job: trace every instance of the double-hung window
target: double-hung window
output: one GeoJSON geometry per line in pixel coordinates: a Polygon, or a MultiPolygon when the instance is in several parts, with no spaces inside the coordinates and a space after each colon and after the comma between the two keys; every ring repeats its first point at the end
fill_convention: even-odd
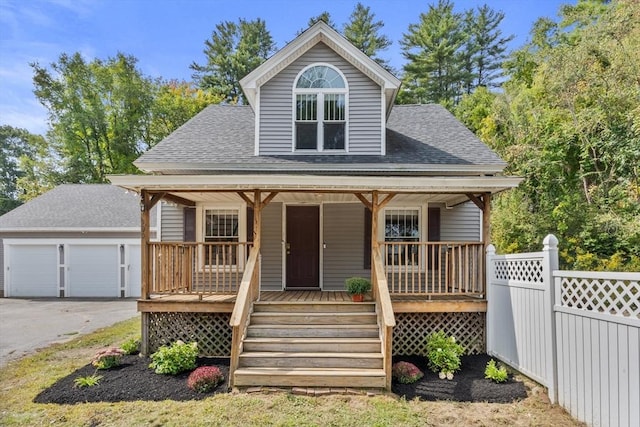
{"type": "Polygon", "coordinates": [[[295,101],[295,127],[294,146],[295,150],[334,151],[347,151],[347,95],[348,91],[344,78],[337,70],[327,65],[314,65],[303,70],[296,80],[294,91],[295,101]]]}
{"type": "Polygon", "coordinates": [[[204,239],[205,243],[215,243],[215,245],[205,245],[205,251],[204,255],[205,265],[235,265],[237,261],[238,255],[239,229],[239,213],[237,209],[206,209],[204,217],[204,239]]]}
{"type": "Polygon", "coordinates": [[[384,236],[387,243],[387,264],[395,265],[418,264],[418,245],[409,243],[420,241],[420,209],[387,209],[385,212],[385,221],[384,236]]]}

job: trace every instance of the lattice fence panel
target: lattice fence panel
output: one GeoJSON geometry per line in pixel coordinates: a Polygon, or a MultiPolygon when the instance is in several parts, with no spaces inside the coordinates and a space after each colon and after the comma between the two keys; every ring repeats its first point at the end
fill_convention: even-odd
{"type": "Polygon", "coordinates": [[[485,313],[396,313],[396,325],[394,329],[393,344],[393,355],[425,355],[426,337],[430,334],[442,330],[447,334],[455,337],[465,350],[465,354],[478,354],[485,353],[485,313]]]}
{"type": "Polygon", "coordinates": [[[511,259],[501,260],[499,259],[494,261],[494,274],[496,279],[503,280],[509,280],[540,284],[543,284],[543,262],[541,258],[534,258],[532,259],[511,259]]]}
{"type": "Polygon", "coordinates": [[[561,281],[561,305],[568,307],[620,316],[640,318],[640,288],[638,280],[624,280],[589,278],[581,278],[563,277],[561,281]]]}
{"type": "Polygon", "coordinates": [[[217,357],[229,357],[231,352],[232,330],[229,324],[231,314],[225,313],[149,313],[149,351],[154,353],[160,346],[170,344],[178,340],[186,342],[196,341],[198,344],[200,356],[217,357]]]}

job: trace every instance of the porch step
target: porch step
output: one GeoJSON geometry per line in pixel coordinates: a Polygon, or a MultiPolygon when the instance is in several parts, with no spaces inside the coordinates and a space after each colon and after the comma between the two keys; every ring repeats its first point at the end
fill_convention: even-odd
{"type": "Polygon", "coordinates": [[[383,369],[383,358],[381,352],[365,353],[315,352],[310,353],[300,352],[256,352],[244,353],[240,355],[240,367],[247,367],[310,368],[350,368],[383,369]]]}
{"type": "Polygon", "coordinates": [[[381,343],[379,338],[336,338],[332,337],[320,338],[279,338],[267,337],[255,338],[245,338],[243,345],[244,352],[252,352],[256,351],[261,352],[280,352],[284,351],[291,352],[348,352],[352,353],[371,352],[381,352],[381,343]]]}
{"type": "Polygon", "coordinates": [[[377,316],[375,312],[317,312],[313,313],[297,312],[260,312],[258,311],[251,314],[251,325],[298,325],[302,324],[311,325],[342,324],[377,324],[377,316]]]}
{"type": "Polygon", "coordinates": [[[383,369],[321,368],[293,368],[265,367],[255,368],[240,368],[235,371],[235,386],[296,386],[319,387],[341,387],[364,388],[385,388],[385,374],[383,369]]]}
{"type": "Polygon", "coordinates": [[[374,303],[333,302],[254,302],[236,371],[233,376],[235,386],[280,386],[351,387],[384,388],[385,383],[382,348],[374,303]]]}
{"type": "Polygon", "coordinates": [[[301,302],[262,301],[254,303],[254,313],[261,312],[277,312],[300,313],[340,313],[371,312],[375,312],[375,304],[372,302],[366,302],[355,304],[351,302],[319,302],[309,303],[301,302]]]}
{"type": "Polygon", "coordinates": [[[299,338],[310,338],[329,337],[344,338],[349,337],[372,338],[379,337],[379,329],[377,324],[357,324],[359,325],[345,324],[311,325],[273,325],[265,324],[263,325],[250,325],[247,330],[247,337],[267,337],[280,338],[284,337],[299,338]]]}

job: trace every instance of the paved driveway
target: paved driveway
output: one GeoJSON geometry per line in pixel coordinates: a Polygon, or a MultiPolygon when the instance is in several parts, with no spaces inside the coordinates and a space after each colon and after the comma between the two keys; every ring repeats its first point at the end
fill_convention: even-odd
{"type": "Polygon", "coordinates": [[[132,299],[94,300],[62,299],[24,299],[0,298],[0,366],[4,366],[8,361],[18,358],[54,343],[67,341],[81,334],[85,334],[120,321],[136,316],[136,301],[132,299]]]}

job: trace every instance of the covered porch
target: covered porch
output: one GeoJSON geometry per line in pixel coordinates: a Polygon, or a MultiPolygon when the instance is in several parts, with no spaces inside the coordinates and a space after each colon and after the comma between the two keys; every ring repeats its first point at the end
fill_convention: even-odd
{"type": "MultiPolygon", "coordinates": [[[[335,214],[364,209],[369,214],[358,218],[370,240],[358,247],[363,258],[358,264],[339,271],[343,276],[362,275],[371,277],[372,289],[368,299],[375,313],[383,362],[384,388],[390,388],[396,317],[421,313],[463,313],[481,315],[486,309],[484,275],[484,247],[490,239],[489,221],[491,194],[516,186],[518,179],[499,177],[379,177],[283,176],[271,175],[230,177],[230,176],[161,176],[111,177],[113,183],[137,192],[141,195],[142,250],[142,296],[137,306],[143,314],[143,349],[149,351],[149,328],[155,318],[164,313],[204,313],[227,316],[231,341],[230,352],[232,373],[240,366],[243,346],[254,305],[272,302],[303,304],[310,309],[327,304],[347,304],[347,295],[335,286],[339,282],[333,266],[350,257],[354,250],[331,257],[326,247],[335,248],[327,239],[333,224],[356,215],[335,214]],[[240,204],[247,210],[234,217],[234,224],[242,230],[244,220],[247,224],[245,231],[238,232],[233,240],[215,241],[198,235],[195,241],[150,241],[149,211],[160,200],[199,209],[197,229],[202,230],[208,218],[202,214],[206,206],[227,206],[240,204]],[[469,201],[480,211],[480,238],[475,241],[455,241],[431,240],[426,224],[428,206],[439,206],[447,210],[469,201]],[[289,206],[319,206],[319,220],[311,226],[302,222],[297,230],[287,225],[295,216],[289,206]],[[281,220],[276,238],[268,241],[272,227],[264,227],[264,212],[277,203],[281,220]],[[307,257],[295,245],[295,234],[300,240],[309,241],[315,252],[307,257]],[[311,267],[292,274],[289,268],[304,264],[309,258],[314,259],[311,267]],[[416,210],[404,206],[422,206],[416,210]],[[334,222],[326,221],[331,214],[334,222]],[[413,220],[416,226],[406,226],[413,220]]],[[[313,216],[312,209],[302,212],[302,217],[313,216]]],[[[469,329],[463,321],[460,331],[469,329]]]]}

